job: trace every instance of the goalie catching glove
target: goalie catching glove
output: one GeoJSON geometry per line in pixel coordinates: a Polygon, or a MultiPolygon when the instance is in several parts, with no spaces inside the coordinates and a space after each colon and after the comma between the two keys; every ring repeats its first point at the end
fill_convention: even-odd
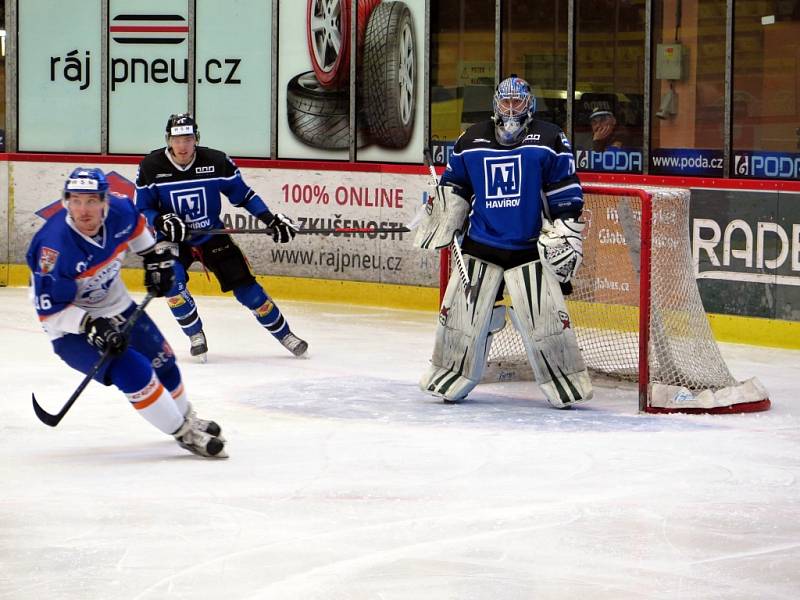
{"type": "Polygon", "coordinates": [[[176,213],[169,213],[168,214],[158,215],[155,219],[153,224],[156,230],[169,242],[178,243],[183,241],[188,237],[186,224],[176,213]]]}
{"type": "Polygon", "coordinates": [[[266,224],[267,228],[271,230],[271,234],[275,243],[286,243],[294,238],[298,229],[294,222],[288,217],[280,213],[273,214],[268,211],[258,215],[259,220],[266,224]]]}
{"type": "Polygon", "coordinates": [[[156,297],[162,297],[168,294],[175,282],[174,265],[174,257],[169,244],[161,242],[155,245],[141,254],[143,258],[144,276],[144,282],[146,289],[156,297]]]}
{"type": "Polygon", "coordinates": [[[544,218],[537,246],[542,265],[553,274],[556,280],[562,283],[570,281],[576,274],[582,262],[582,234],[585,224],[573,218],[558,219],[551,222],[544,218]]]}

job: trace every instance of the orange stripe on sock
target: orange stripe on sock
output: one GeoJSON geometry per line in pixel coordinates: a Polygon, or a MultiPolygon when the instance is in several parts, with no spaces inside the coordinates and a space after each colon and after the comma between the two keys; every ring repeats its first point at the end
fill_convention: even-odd
{"type": "Polygon", "coordinates": [[[146,408],[155,403],[158,399],[164,390],[163,385],[159,384],[157,388],[151,395],[144,399],[140,401],[132,403],[133,407],[137,410],[141,410],[146,408]]]}
{"type": "Polygon", "coordinates": [[[184,389],[183,385],[181,382],[178,387],[174,390],[173,389],[170,393],[173,398],[177,398],[183,393],[184,389]]]}

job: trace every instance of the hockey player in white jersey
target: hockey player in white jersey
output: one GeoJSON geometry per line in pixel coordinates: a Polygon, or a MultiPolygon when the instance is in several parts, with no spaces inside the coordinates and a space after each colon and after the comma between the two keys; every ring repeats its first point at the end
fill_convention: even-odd
{"type": "Polygon", "coordinates": [[[143,256],[146,288],[155,296],[163,296],[174,286],[173,257],[168,251],[158,248],[143,216],[137,211],[129,198],[110,192],[104,172],[96,168],[75,168],[63,187],[64,210],[53,215],[34,236],[26,256],[32,275],[32,294],[37,313],[57,355],[71,367],[85,374],[89,373],[107,350],[113,358],[104,362],[93,379],[107,386],[114,385],[125,394],[133,408],[157,429],[173,436],[180,446],[199,456],[221,458],[227,457],[220,426],[215,422],[198,418],[189,401],[173,351],[153,321],[143,312],[125,336],[120,330],[136,308],[120,276],[123,260],[128,249],[143,256]]]}
{"type": "Polygon", "coordinates": [[[564,408],[592,397],[592,386],[573,331],[564,296],[582,260],[583,196],[568,138],[557,126],[534,118],[536,102],[528,82],[514,75],[500,82],[493,97],[493,117],[470,127],[457,141],[445,171],[433,193],[433,203],[447,208],[430,211],[430,217],[421,224],[415,240],[420,247],[435,249],[447,246],[462,236],[463,274],[454,268],[441,305],[431,365],[420,381],[421,388],[452,403],[464,399],[481,380],[493,334],[505,325],[506,306],[500,303],[505,286],[512,300],[508,315],[520,334],[539,387],[553,407],[564,408]]]}

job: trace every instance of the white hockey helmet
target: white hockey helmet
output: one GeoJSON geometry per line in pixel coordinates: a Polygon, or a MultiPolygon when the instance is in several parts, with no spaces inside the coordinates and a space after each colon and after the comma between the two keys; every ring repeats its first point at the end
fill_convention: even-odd
{"type": "Polygon", "coordinates": [[[518,142],[524,134],[527,126],[533,117],[536,107],[536,100],[527,81],[512,74],[509,78],[505,79],[498,85],[493,98],[493,119],[495,123],[496,137],[499,143],[506,145],[512,145],[518,142]]]}

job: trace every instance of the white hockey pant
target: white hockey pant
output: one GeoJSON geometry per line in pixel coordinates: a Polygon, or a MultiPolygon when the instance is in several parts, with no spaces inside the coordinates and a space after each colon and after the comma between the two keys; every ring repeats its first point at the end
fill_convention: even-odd
{"type": "Polygon", "coordinates": [[[470,303],[458,271],[452,272],[441,306],[434,348],[430,366],[420,380],[421,389],[441,397],[447,401],[453,402],[463,399],[479,382],[485,368],[487,355],[491,344],[491,333],[501,330],[505,322],[505,306],[494,306],[495,298],[503,277],[503,268],[465,254],[465,261],[471,285],[476,291],[475,301],[470,303]]]}
{"type": "Polygon", "coordinates": [[[542,267],[539,260],[506,271],[504,277],[513,307],[510,311],[511,320],[520,334],[537,383],[551,405],[558,408],[567,407],[576,402],[590,399],[593,393],[590,379],[578,345],[564,298],[558,283],[550,272],[542,267]]]}

